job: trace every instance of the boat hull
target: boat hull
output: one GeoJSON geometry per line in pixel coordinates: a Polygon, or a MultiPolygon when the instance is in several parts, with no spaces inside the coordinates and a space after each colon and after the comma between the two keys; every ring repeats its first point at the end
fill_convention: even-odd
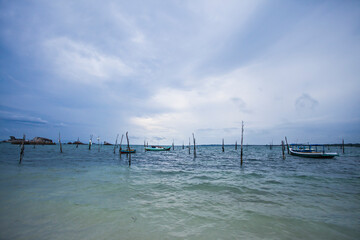
{"type": "Polygon", "coordinates": [[[128,150],[122,150],[120,151],[122,155],[123,154],[136,153],[136,150],[134,149],[130,149],[130,151],[128,150]]]}
{"type": "Polygon", "coordinates": [[[295,151],[290,148],[289,151],[291,155],[302,157],[309,158],[333,158],[339,155],[336,153],[332,153],[314,152],[303,152],[295,151]]]}
{"type": "Polygon", "coordinates": [[[150,147],[145,147],[145,151],[170,151],[171,147],[160,147],[162,148],[158,147],[156,148],[150,147]]]}

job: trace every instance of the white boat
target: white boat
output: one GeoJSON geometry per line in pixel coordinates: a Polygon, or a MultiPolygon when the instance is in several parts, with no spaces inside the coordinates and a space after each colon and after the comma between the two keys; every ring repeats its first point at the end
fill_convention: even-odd
{"type": "Polygon", "coordinates": [[[291,144],[289,148],[289,153],[292,155],[301,157],[312,158],[333,158],[336,156],[338,156],[338,153],[331,153],[325,152],[325,146],[323,145],[313,145],[295,144],[291,144]]]}

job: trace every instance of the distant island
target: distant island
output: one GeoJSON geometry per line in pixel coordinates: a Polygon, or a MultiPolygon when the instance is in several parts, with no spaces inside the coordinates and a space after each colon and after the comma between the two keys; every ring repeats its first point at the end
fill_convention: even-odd
{"type": "Polygon", "coordinates": [[[78,140],[73,142],[69,142],[66,144],[70,144],[81,145],[88,145],[86,144],[81,142],[81,141],[78,140]]]}
{"type": "MultiPolygon", "coordinates": [[[[27,145],[55,145],[57,144],[50,139],[42,137],[35,137],[31,140],[25,140],[24,144],[27,145]]],[[[21,144],[22,144],[23,140],[22,138],[15,138],[14,136],[10,136],[10,139],[2,141],[0,142],[2,143],[21,144]]],[[[69,142],[66,144],[84,145],[88,145],[78,140],[73,142],[69,142]]]]}
{"type": "MultiPolygon", "coordinates": [[[[29,145],[55,145],[55,144],[51,139],[40,137],[35,137],[31,140],[26,140],[25,139],[24,144],[29,145]]],[[[14,136],[10,136],[10,139],[1,142],[5,142],[13,144],[22,144],[23,140],[24,139],[15,138],[14,136]]]]}
{"type": "MultiPolygon", "coordinates": [[[[54,142],[50,139],[42,137],[35,137],[31,140],[25,140],[24,144],[29,145],[55,145],[58,144],[54,142]]],[[[330,143],[326,144],[321,144],[330,147],[340,147],[344,146],[351,147],[360,147],[360,143],[330,143]]],[[[21,138],[15,138],[14,136],[10,136],[10,139],[6,140],[0,141],[0,143],[5,143],[18,144],[18,145],[22,144],[23,139],[21,138]]],[[[266,147],[275,146],[281,146],[281,144],[243,144],[246,146],[268,146],[266,147]]],[[[73,142],[70,141],[65,144],[67,144],[72,145],[70,144],[79,145],[89,145],[86,143],[84,143],[78,140],[73,142]]],[[[219,146],[222,144],[200,144],[197,146],[219,146]]],[[[105,141],[100,145],[111,145],[113,146],[114,144],[105,141]]],[[[225,146],[234,146],[234,144],[225,144],[225,146]]],[[[100,143],[92,143],[92,144],[96,145],[100,143]]],[[[143,145],[141,144],[133,144],[136,145],[143,145]]],[[[183,146],[187,148],[190,146],[183,146]]],[[[181,145],[177,145],[175,146],[179,146],[181,145]]]]}

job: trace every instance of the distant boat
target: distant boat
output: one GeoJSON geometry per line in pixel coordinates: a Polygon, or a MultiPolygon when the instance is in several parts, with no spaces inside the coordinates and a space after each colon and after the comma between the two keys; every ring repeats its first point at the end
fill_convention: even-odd
{"type": "Polygon", "coordinates": [[[123,150],[119,151],[123,154],[136,153],[136,149],[125,149],[123,150]]]}
{"type": "Polygon", "coordinates": [[[145,151],[170,151],[171,147],[156,146],[153,146],[149,147],[145,147],[145,151]]]}
{"type": "Polygon", "coordinates": [[[295,144],[291,144],[289,148],[289,153],[292,155],[301,157],[312,158],[333,158],[336,156],[338,156],[338,153],[329,153],[325,152],[325,146],[323,145],[315,145],[295,144]]]}

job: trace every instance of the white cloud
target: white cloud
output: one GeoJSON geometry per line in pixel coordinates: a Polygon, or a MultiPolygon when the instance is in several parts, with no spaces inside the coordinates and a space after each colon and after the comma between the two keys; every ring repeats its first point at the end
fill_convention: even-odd
{"type": "Polygon", "coordinates": [[[80,42],[77,42],[68,38],[62,37],[58,38],[50,39],[44,42],[45,53],[47,57],[52,63],[52,68],[64,79],[86,83],[94,84],[112,80],[116,77],[126,76],[132,73],[132,69],[128,66],[117,56],[111,56],[103,54],[94,47],[88,44],[80,42]]]}

